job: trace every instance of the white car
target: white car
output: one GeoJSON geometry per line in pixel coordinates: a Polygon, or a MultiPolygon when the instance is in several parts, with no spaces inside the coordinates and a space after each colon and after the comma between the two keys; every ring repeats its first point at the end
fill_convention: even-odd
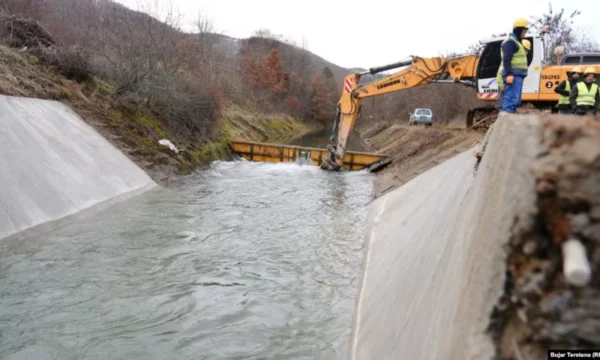
{"type": "Polygon", "coordinates": [[[416,108],[413,113],[409,113],[410,118],[409,119],[409,126],[421,124],[427,126],[432,126],[432,112],[430,109],[422,108],[416,108]]]}

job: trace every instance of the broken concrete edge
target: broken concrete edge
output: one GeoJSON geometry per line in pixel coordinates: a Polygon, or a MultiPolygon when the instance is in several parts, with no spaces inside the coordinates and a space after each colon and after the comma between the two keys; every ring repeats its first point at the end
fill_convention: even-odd
{"type": "Polygon", "coordinates": [[[531,172],[535,179],[536,209],[533,222],[526,226],[514,226],[507,247],[507,275],[504,292],[492,313],[490,330],[494,337],[499,357],[504,359],[529,358],[546,358],[548,349],[584,349],[597,350],[600,346],[600,251],[600,123],[590,118],[554,115],[543,117],[538,134],[541,150],[531,165],[531,172]],[[582,254],[589,263],[592,278],[579,284],[569,283],[565,273],[568,269],[564,247],[575,239],[583,245],[582,254]]]}
{"type": "Polygon", "coordinates": [[[497,356],[498,350],[495,334],[492,330],[494,324],[492,314],[505,290],[507,254],[505,249],[513,229],[521,227],[527,228],[531,226],[535,212],[534,180],[529,167],[540,151],[538,133],[540,126],[540,118],[535,115],[519,115],[501,114],[486,135],[480,146],[480,150],[483,154],[481,161],[476,170],[475,180],[464,203],[465,209],[463,215],[467,229],[463,235],[471,238],[464,257],[466,264],[463,268],[460,306],[455,320],[459,325],[453,340],[448,346],[453,358],[465,358],[492,359],[497,356]]]}

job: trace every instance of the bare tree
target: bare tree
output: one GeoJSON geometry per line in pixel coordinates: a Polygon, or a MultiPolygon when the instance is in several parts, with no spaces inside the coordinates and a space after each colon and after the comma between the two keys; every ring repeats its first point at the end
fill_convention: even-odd
{"type": "Polygon", "coordinates": [[[590,35],[588,31],[581,29],[576,33],[575,38],[576,40],[570,49],[574,52],[596,52],[600,51],[600,45],[597,40],[590,35]]]}
{"type": "Polygon", "coordinates": [[[0,9],[14,15],[18,15],[38,19],[43,13],[45,9],[45,5],[43,0],[0,0],[0,9]]]}
{"type": "Polygon", "coordinates": [[[548,40],[546,47],[546,59],[549,59],[552,64],[556,64],[558,60],[553,50],[558,46],[563,46],[566,53],[581,51],[591,51],[598,48],[596,40],[590,38],[573,27],[576,17],[581,14],[581,10],[574,10],[570,13],[566,13],[564,8],[557,12],[554,11],[551,3],[548,4],[548,12],[538,17],[533,17],[531,28],[539,32],[546,26],[548,40]]]}

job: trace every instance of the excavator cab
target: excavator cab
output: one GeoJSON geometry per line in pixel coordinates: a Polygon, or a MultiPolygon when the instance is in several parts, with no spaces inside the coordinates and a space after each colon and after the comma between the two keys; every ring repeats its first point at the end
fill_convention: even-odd
{"type": "MultiPolygon", "coordinates": [[[[502,37],[483,40],[480,43],[485,45],[479,56],[479,61],[477,71],[477,86],[478,98],[481,100],[496,101],[498,97],[497,73],[501,63],[501,45],[507,35],[500,36],[502,37]]],[[[540,36],[530,36],[525,38],[531,42],[531,51],[529,51],[527,57],[529,66],[528,75],[524,83],[523,90],[523,95],[528,94],[537,95],[540,91],[540,76],[544,55],[543,43],[540,36]]]]}

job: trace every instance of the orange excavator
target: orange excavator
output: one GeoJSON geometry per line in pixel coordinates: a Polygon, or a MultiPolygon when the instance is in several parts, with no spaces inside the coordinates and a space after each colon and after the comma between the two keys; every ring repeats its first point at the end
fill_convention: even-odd
{"type": "MultiPolygon", "coordinates": [[[[495,37],[479,41],[484,46],[479,54],[472,54],[448,57],[425,58],[411,55],[408,60],[348,75],[344,80],[342,95],[337,106],[332,135],[327,150],[328,154],[321,159],[321,169],[337,171],[341,169],[346,151],[347,142],[360,112],[362,99],[434,83],[459,83],[475,89],[479,100],[493,104],[497,103],[498,93],[497,73],[501,63],[501,45],[507,34],[502,34],[495,37]],[[361,76],[372,75],[399,68],[404,68],[397,72],[366,84],[360,84],[361,76]]],[[[528,66],[528,75],[523,85],[522,98],[523,105],[530,104],[540,110],[553,109],[559,100],[559,95],[554,90],[563,80],[567,79],[567,75],[575,66],[582,65],[600,68],[600,53],[569,54],[562,57],[558,65],[547,65],[545,53],[546,39],[546,29],[542,33],[524,37],[531,42],[532,50],[527,54],[528,66]]],[[[468,110],[465,127],[472,128],[487,129],[493,122],[498,111],[494,106],[485,106],[468,110]]]]}
{"type": "Polygon", "coordinates": [[[423,58],[414,56],[409,60],[380,67],[372,68],[366,71],[349,75],[344,80],[344,85],[342,95],[337,107],[332,135],[328,148],[328,158],[322,158],[321,169],[336,171],[341,169],[346,151],[346,144],[353,129],[359,113],[362,99],[411,88],[417,86],[438,82],[459,82],[469,86],[474,86],[473,80],[476,75],[478,56],[474,55],[466,55],[448,58],[437,57],[433,58],[423,58]],[[372,75],[402,67],[407,67],[401,71],[368,84],[357,86],[360,82],[361,77],[368,74],[372,75]]]}

